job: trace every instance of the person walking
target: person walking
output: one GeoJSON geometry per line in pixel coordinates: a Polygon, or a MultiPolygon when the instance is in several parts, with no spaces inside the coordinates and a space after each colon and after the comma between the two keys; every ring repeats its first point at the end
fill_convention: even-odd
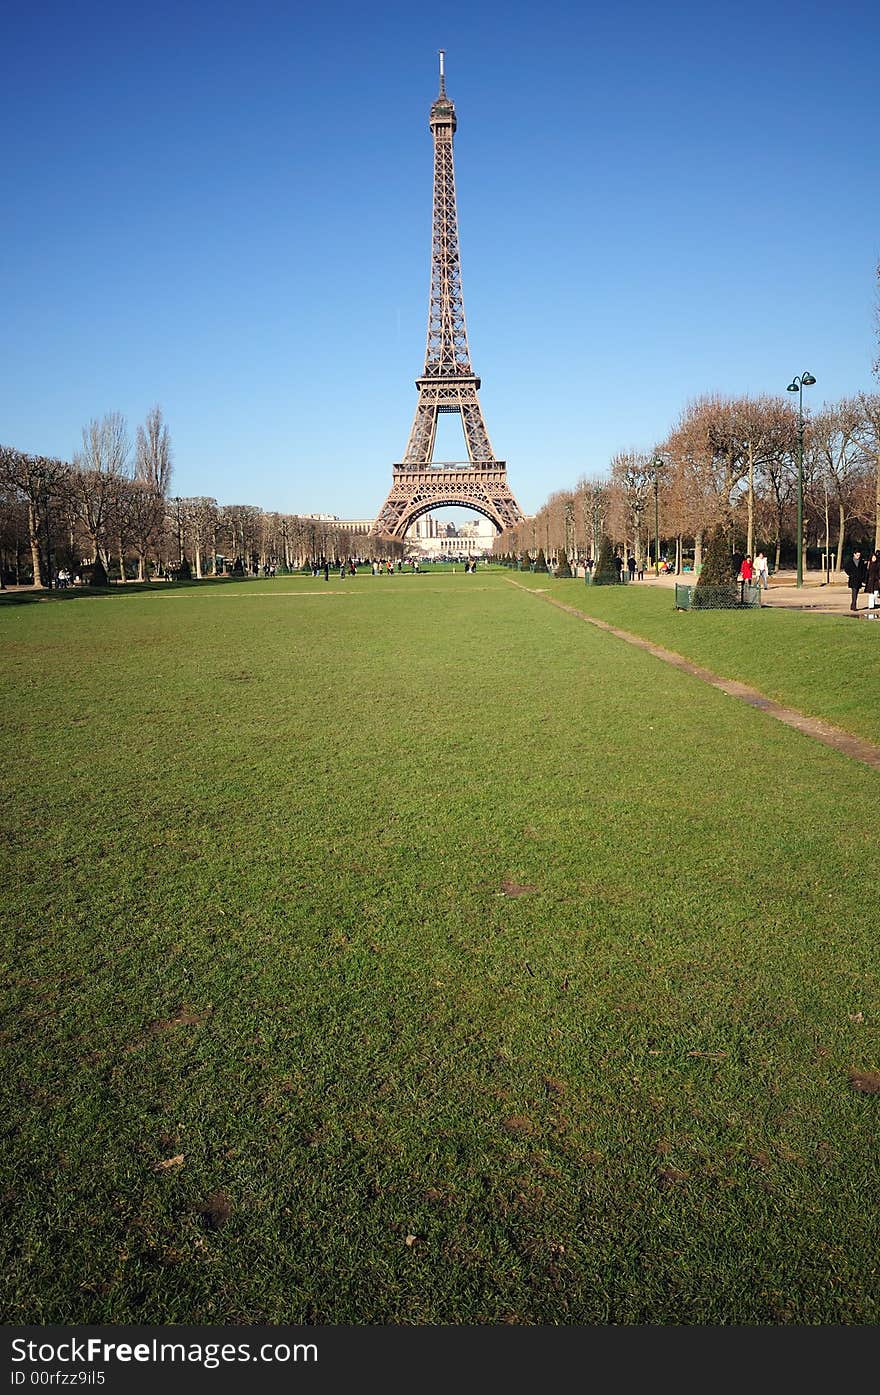
{"type": "Polygon", "coordinates": [[[867,565],[861,554],[860,550],[854,550],[850,560],[844,567],[851,593],[851,603],[850,610],[857,611],[857,596],[859,591],[866,582],[867,572],[867,565]]]}
{"type": "Polygon", "coordinates": [[[329,582],[329,562],[325,559],[323,567],[323,573],[325,582],[329,582]]]}
{"type": "MultiPolygon", "coordinates": [[[[875,612],[880,602],[880,555],[875,548],[868,560],[866,571],[866,580],[865,585],[867,608],[875,612]]],[[[878,618],[875,613],[868,617],[872,619],[878,618]]]]}
{"type": "Polygon", "coordinates": [[[756,556],[754,564],[755,579],[758,586],[764,590],[769,589],[769,567],[768,560],[763,552],[759,552],[756,556]]]}
{"type": "Polygon", "coordinates": [[[629,555],[627,559],[627,568],[629,575],[629,581],[631,582],[635,579],[636,567],[636,560],[633,555],[629,555]]]}

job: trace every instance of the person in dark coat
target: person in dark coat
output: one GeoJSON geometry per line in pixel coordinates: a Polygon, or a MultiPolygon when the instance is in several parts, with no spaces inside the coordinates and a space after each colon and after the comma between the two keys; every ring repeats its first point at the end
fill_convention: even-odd
{"type": "Polygon", "coordinates": [[[859,591],[865,584],[867,576],[867,565],[859,550],[855,550],[849,562],[845,564],[844,569],[848,579],[848,583],[851,593],[851,603],[850,610],[857,611],[857,596],[859,591]]]}

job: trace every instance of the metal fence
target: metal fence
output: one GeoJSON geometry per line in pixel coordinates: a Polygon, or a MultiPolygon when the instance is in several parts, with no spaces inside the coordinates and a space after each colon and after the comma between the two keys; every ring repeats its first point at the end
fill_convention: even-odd
{"type": "Polygon", "coordinates": [[[733,582],[728,585],[691,585],[675,584],[675,608],[680,610],[760,608],[761,604],[761,590],[758,585],[744,582],[733,582]]]}

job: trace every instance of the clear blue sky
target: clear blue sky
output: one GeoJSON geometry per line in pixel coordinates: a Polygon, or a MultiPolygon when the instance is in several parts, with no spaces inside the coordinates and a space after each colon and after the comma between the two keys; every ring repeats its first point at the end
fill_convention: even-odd
{"type": "MultiPolygon", "coordinates": [[[[491,440],[527,513],[585,472],[604,472],[613,452],[661,440],[687,399],[704,391],[779,392],[804,368],[817,375],[814,404],[872,387],[880,201],[878,170],[880,6],[867,0],[665,4],[495,3],[476,0],[449,9],[406,3],[156,3],[139,7],[83,1],[6,0],[3,29],[0,442],[70,459],[88,420],[118,409],[133,428],[158,401],[170,426],[175,460],[174,492],[263,507],[364,518],[378,512],[407,439],[425,350],[433,163],[427,112],[437,92],[437,49],[447,50],[447,87],[459,117],[455,151],[464,294],[471,352],[491,440]]],[[[460,458],[464,450],[456,417],[457,440],[436,458],[460,458]]]]}

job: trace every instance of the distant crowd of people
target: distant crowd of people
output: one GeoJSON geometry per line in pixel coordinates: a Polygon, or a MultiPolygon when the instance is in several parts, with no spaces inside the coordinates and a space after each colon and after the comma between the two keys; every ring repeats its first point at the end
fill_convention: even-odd
{"type": "MultiPolygon", "coordinates": [[[[317,578],[323,575],[324,581],[329,581],[331,570],[338,573],[339,579],[357,576],[359,566],[366,565],[365,559],[352,558],[336,561],[321,557],[308,563],[313,577],[317,578]]],[[[382,575],[391,576],[406,569],[415,574],[421,573],[423,569],[418,558],[414,556],[407,559],[398,559],[384,558],[371,560],[369,564],[373,576],[382,575]]],[[[464,568],[465,573],[474,573],[477,569],[477,558],[465,559],[464,568]]],[[[268,574],[275,575],[275,570],[273,566],[268,574]]],[[[456,570],[454,564],[452,570],[456,570]]]]}

